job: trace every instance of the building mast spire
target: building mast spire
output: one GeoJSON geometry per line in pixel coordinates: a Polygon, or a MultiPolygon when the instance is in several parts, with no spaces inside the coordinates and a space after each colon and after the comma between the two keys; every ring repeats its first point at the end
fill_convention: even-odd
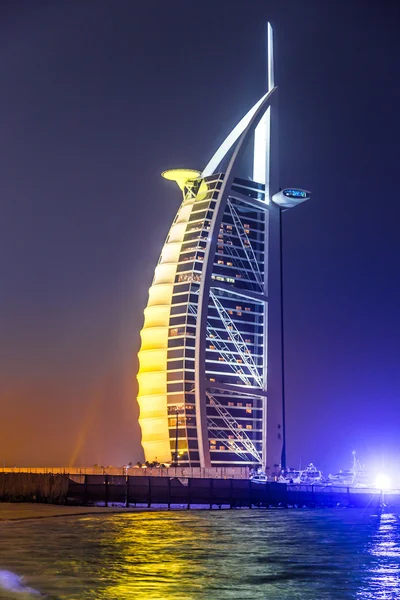
{"type": "MultiPolygon", "coordinates": [[[[253,175],[253,180],[266,185],[266,200],[269,204],[270,198],[270,148],[271,144],[270,135],[271,108],[269,107],[266,112],[255,131],[254,142],[253,175]]],[[[266,92],[270,92],[275,86],[274,77],[273,29],[271,25],[268,21],[267,32],[267,66],[267,84],[268,88],[266,92]]]]}

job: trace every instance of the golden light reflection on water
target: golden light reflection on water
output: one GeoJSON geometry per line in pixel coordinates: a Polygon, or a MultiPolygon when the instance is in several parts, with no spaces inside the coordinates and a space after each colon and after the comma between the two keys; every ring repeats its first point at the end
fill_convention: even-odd
{"type": "MultiPolygon", "coordinates": [[[[180,513],[182,519],[176,519],[176,515],[164,514],[160,524],[160,516],[149,513],[144,520],[142,515],[138,518],[132,514],[128,525],[118,517],[112,519],[112,535],[115,555],[114,570],[100,573],[102,577],[110,582],[98,597],[104,599],[126,600],[128,598],[160,599],[165,598],[187,598],[182,587],[182,581],[192,579],[196,568],[192,557],[198,557],[198,545],[207,547],[210,535],[206,528],[200,532],[192,527],[194,518],[187,519],[184,513],[180,513]]],[[[196,590],[201,591],[201,582],[190,585],[192,593],[196,590]]]]}

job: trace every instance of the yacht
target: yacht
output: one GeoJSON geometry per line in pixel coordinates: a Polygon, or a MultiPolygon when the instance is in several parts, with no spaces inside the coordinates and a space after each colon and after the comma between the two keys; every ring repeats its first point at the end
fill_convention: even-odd
{"type": "Polygon", "coordinates": [[[299,483],[309,485],[318,484],[323,482],[322,472],[315,467],[313,463],[310,463],[306,469],[302,471],[300,476],[299,483]]]}

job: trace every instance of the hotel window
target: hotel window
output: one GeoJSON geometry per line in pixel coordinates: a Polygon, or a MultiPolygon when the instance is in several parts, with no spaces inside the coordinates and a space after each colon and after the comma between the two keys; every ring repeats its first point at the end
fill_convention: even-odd
{"type": "Polygon", "coordinates": [[[237,316],[242,316],[242,312],[241,311],[237,311],[237,316]]]}
{"type": "Polygon", "coordinates": [[[225,446],[221,445],[219,446],[219,450],[225,450],[225,446]]]}
{"type": "Polygon", "coordinates": [[[238,402],[237,405],[238,407],[242,407],[244,405],[240,402],[238,402]]]}
{"type": "Polygon", "coordinates": [[[252,414],[252,409],[247,408],[246,411],[246,413],[251,414],[252,414]]]}
{"type": "Polygon", "coordinates": [[[233,310],[228,310],[228,313],[231,315],[233,315],[233,310]]]}
{"type": "Polygon", "coordinates": [[[238,305],[236,306],[236,310],[242,310],[242,306],[238,305]]]}
{"type": "Polygon", "coordinates": [[[215,378],[210,378],[209,381],[211,382],[215,382],[216,381],[215,378]]]}
{"type": "Polygon", "coordinates": [[[210,344],[209,349],[215,350],[215,346],[211,345],[210,344]]]}
{"type": "Polygon", "coordinates": [[[216,444],[216,440],[214,439],[210,439],[210,444],[215,445],[216,444]]]}
{"type": "Polygon", "coordinates": [[[216,450],[216,446],[214,445],[210,445],[210,450],[216,450]]]}
{"type": "Polygon", "coordinates": [[[233,440],[234,438],[234,436],[232,435],[228,435],[228,439],[233,440]]]}
{"type": "Polygon", "coordinates": [[[247,343],[251,343],[251,339],[249,338],[245,338],[245,342],[247,343]]]}
{"type": "Polygon", "coordinates": [[[225,360],[225,358],[221,357],[220,357],[217,359],[221,362],[224,362],[225,360]]]}
{"type": "Polygon", "coordinates": [[[246,427],[246,429],[251,430],[252,429],[252,425],[251,424],[247,424],[246,427]]]}
{"type": "Polygon", "coordinates": [[[251,308],[249,307],[245,307],[245,311],[251,311],[251,308]]]}
{"type": "Polygon", "coordinates": [[[252,404],[250,403],[246,403],[246,407],[251,408],[252,408],[252,404]]]}
{"type": "Polygon", "coordinates": [[[243,426],[241,426],[243,425],[238,423],[237,426],[237,428],[242,429],[243,426]]]}
{"type": "Polygon", "coordinates": [[[218,260],[218,264],[220,265],[224,265],[224,261],[222,260],[218,260]]]}
{"type": "Polygon", "coordinates": [[[228,230],[232,230],[232,225],[226,225],[226,229],[228,230]]]}
{"type": "Polygon", "coordinates": [[[233,263],[232,262],[228,262],[226,263],[228,267],[229,266],[232,267],[233,265],[233,263]]]}
{"type": "Polygon", "coordinates": [[[234,406],[234,402],[228,402],[228,406],[233,407],[234,406]]]}
{"type": "Polygon", "coordinates": [[[242,359],[237,359],[237,363],[242,363],[243,362],[242,359]]]}
{"type": "Polygon", "coordinates": [[[237,273],[236,276],[236,278],[240,278],[243,276],[241,274],[237,273]]]}

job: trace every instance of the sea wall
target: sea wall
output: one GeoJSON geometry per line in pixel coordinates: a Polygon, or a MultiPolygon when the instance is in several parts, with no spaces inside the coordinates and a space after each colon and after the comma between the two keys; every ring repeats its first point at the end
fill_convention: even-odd
{"type": "Polygon", "coordinates": [[[249,479],[249,467],[212,467],[208,468],[194,467],[150,467],[146,468],[130,467],[113,467],[95,466],[93,467],[24,467],[0,468],[0,472],[7,473],[65,474],[74,475],[128,475],[132,477],[143,477],[141,476],[160,477],[208,478],[221,479],[249,479]]]}
{"type": "Polygon", "coordinates": [[[0,501],[11,502],[40,502],[56,504],[64,504],[67,498],[69,483],[69,475],[57,474],[7,473],[0,473],[0,501]]]}

